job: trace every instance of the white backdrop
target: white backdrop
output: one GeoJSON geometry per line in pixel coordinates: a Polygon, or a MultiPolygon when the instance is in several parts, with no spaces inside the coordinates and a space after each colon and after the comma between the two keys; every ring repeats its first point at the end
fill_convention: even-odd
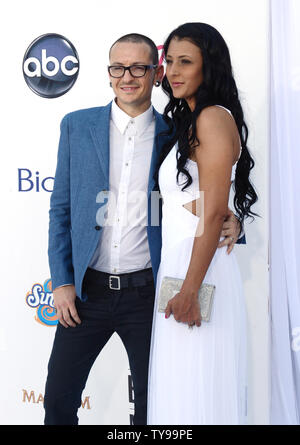
{"type": "MultiPolygon", "coordinates": [[[[237,246],[236,250],[240,264],[247,298],[249,338],[249,394],[250,424],[264,424],[269,422],[269,366],[268,205],[269,83],[269,5],[267,0],[186,0],[182,9],[182,2],[171,0],[148,2],[133,0],[129,3],[117,0],[113,2],[53,0],[47,9],[40,1],[30,0],[24,2],[13,0],[2,7],[0,27],[2,61],[0,74],[2,115],[1,119],[2,171],[0,176],[2,217],[0,221],[1,251],[1,273],[0,380],[1,401],[0,408],[0,424],[42,424],[44,415],[42,403],[47,364],[52,345],[55,328],[42,325],[35,320],[35,310],[26,304],[26,295],[35,283],[44,284],[50,277],[47,257],[49,192],[35,188],[27,192],[18,191],[18,169],[29,169],[34,180],[53,176],[55,171],[60,120],[68,111],[105,104],[112,100],[112,91],[108,84],[106,69],[109,47],[118,37],[129,32],[138,32],[149,35],[159,46],[173,28],[186,21],[203,21],[215,26],[222,33],[230,48],[234,71],[250,133],[249,146],[257,165],[252,178],[260,199],[254,210],[263,217],[252,224],[246,224],[247,246],[237,246]],[[80,72],[75,86],[65,95],[56,99],[45,99],[36,95],[27,86],[22,75],[22,61],[28,45],[37,37],[50,32],[61,34],[69,39],[76,47],[80,61],[80,72]]],[[[128,363],[126,353],[118,337],[114,336],[98,358],[91,372],[83,397],[86,401],[85,407],[79,410],[80,424],[128,424],[133,405],[128,396],[128,363]]],[[[161,112],[165,101],[162,91],[155,89],[152,103],[161,112]]]]}

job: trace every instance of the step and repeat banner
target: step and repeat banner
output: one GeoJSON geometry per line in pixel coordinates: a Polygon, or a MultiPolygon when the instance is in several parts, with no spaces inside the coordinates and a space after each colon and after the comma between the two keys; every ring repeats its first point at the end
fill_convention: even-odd
{"type": "MultiPolygon", "coordinates": [[[[52,286],[47,257],[49,206],[56,165],[60,120],[70,111],[107,104],[113,98],[107,73],[108,53],[111,44],[124,34],[135,32],[147,35],[155,41],[161,54],[161,46],[171,30],[184,22],[201,21],[213,25],[222,33],[230,48],[234,72],[250,133],[249,146],[256,162],[255,171],[252,178],[259,195],[259,201],[254,210],[263,217],[250,224],[246,224],[247,245],[235,247],[241,268],[247,301],[249,340],[249,398],[250,422],[254,424],[268,423],[269,402],[268,229],[268,118],[269,96],[268,89],[269,55],[268,0],[203,0],[179,2],[168,0],[161,2],[144,2],[133,0],[127,4],[118,0],[113,2],[53,0],[48,8],[40,2],[31,0],[24,2],[13,0],[2,7],[0,26],[2,56],[1,73],[1,202],[2,216],[0,221],[1,253],[0,397],[0,424],[16,425],[21,424],[36,425],[44,423],[43,401],[47,366],[57,322],[53,308],[52,286]]],[[[79,424],[131,424],[134,410],[134,392],[126,352],[116,333],[107,344],[93,366],[83,396],[79,416],[79,424]]],[[[153,104],[161,113],[167,100],[160,88],[153,89],[153,104]]]]}

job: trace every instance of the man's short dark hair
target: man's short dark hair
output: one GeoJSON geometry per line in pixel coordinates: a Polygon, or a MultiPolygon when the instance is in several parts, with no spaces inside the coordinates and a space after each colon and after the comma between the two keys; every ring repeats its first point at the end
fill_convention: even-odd
{"type": "Polygon", "coordinates": [[[137,43],[144,43],[148,45],[150,49],[151,58],[154,65],[157,65],[159,60],[157,47],[153,41],[148,37],[141,34],[134,33],[130,33],[121,37],[116,41],[113,44],[110,49],[109,54],[110,55],[111,50],[116,43],[126,42],[137,43]]]}

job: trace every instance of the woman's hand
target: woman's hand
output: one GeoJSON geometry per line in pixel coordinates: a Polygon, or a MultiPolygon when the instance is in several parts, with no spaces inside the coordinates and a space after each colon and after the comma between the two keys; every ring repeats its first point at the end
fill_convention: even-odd
{"type": "Polygon", "coordinates": [[[233,212],[228,208],[228,214],[223,224],[222,231],[220,236],[225,237],[223,241],[219,242],[218,247],[219,248],[220,248],[227,245],[227,254],[230,254],[233,249],[238,238],[241,230],[241,226],[239,221],[233,212]]]}
{"type": "Polygon", "coordinates": [[[184,289],[182,288],[180,292],[176,294],[173,298],[169,300],[165,313],[165,318],[169,318],[172,313],[177,322],[181,322],[186,323],[193,327],[195,323],[197,327],[201,326],[201,315],[200,306],[198,298],[198,293],[193,290],[184,289]]]}

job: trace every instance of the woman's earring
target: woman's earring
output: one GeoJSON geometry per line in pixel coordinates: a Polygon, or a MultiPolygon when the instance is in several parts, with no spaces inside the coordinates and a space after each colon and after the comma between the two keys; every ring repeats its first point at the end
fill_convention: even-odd
{"type": "Polygon", "coordinates": [[[156,87],[159,87],[161,83],[160,81],[156,81],[155,84],[156,87]]]}
{"type": "Polygon", "coordinates": [[[110,81],[109,86],[112,87],[112,82],[111,83],[110,81]]]}

